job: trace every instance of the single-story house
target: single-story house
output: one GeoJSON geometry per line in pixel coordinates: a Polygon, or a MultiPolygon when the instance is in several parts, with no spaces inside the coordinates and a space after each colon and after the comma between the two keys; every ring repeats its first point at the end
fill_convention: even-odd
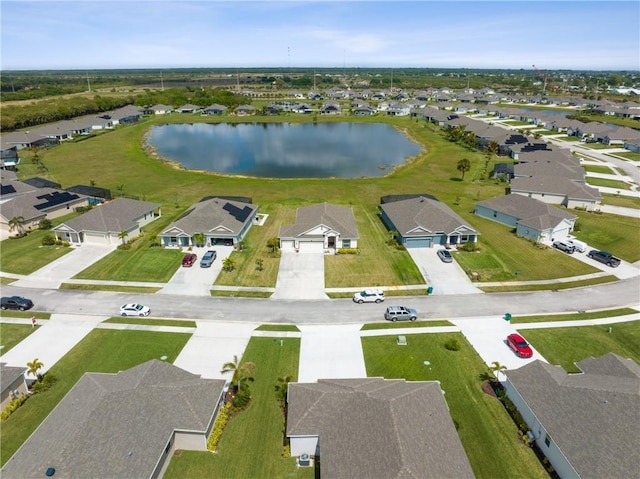
{"type": "Polygon", "coordinates": [[[176,109],[177,112],[183,114],[191,114],[200,112],[202,108],[200,106],[192,104],[186,104],[176,109]]]}
{"type": "Polygon", "coordinates": [[[333,252],[341,248],[357,248],[358,242],[358,232],[354,214],[351,207],[325,203],[317,204],[298,208],[296,215],[296,221],[294,225],[282,225],[278,236],[280,240],[280,248],[284,250],[295,250],[301,252],[322,252],[326,250],[333,252]]]}
{"type": "Polygon", "coordinates": [[[121,231],[127,232],[126,237],[132,238],[140,234],[142,227],[161,216],[160,204],[151,203],[122,197],[100,205],[79,216],[57,226],[52,229],[58,239],[64,241],[68,241],[73,244],[119,244],[126,238],[120,238],[121,231]]]}
{"type": "Polygon", "coordinates": [[[204,115],[221,115],[227,112],[228,108],[227,106],[216,104],[212,104],[212,105],[204,109],[202,113],[204,115]]]}
{"type": "Polygon", "coordinates": [[[397,232],[397,240],[407,248],[424,247],[432,247],[436,245],[454,245],[477,241],[479,233],[449,207],[432,197],[421,196],[387,202],[380,205],[381,211],[381,219],[389,230],[397,232]]]}
{"type": "Polygon", "coordinates": [[[347,379],[321,379],[316,383],[289,383],[287,398],[288,405],[286,435],[290,439],[291,455],[297,457],[299,464],[320,460],[322,478],[473,478],[474,474],[455,428],[438,382],[408,382],[402,379],[366,378],[347,379]]]}
{"type": "Polygon", "coordinates": [[[204,235],[206,244],[211,245],[217,242],[231,242],[235,244],[241,241],[249,230],[258,211],[258,206],[251,204],[251,198],[207,197],[189,208],[184,214],[159,234],[163,247],[182,247],[195,245],[193,236],[199,233],[204,235]]]}
{"type": "Polygon", "coordinates": [[[0,363],[0,410],[4,410],[11,400],[28,393],[28,389],[25,377],[25,373],[28,369],[24,367],[18,367],[8,366],[7,363],[0,363]]]}
{"type": "Polygon", "coordinates": [[[636,475],[640,461],[640,440],[638,434],[638,427],[640,416],[640,366],[633,360],[609,353],[597,358],[591,357],[576,363],[581,372],[576,374],[569,374],[560,367],[537,360],[514,370],[505,371],[506,379],[503,383],[506,394],[519,411],[530,430],[530,436],[547,458],[561,478],[624,478],[636,475]]]}
{"type": "Polygon", "coordinates": [[[512,194],[487,200],[476,203],[474,213],[479,216],[507,225],[516,229],[516,234],[536,242],[544,240],[556,240],[566,238],[574,227],[577,216],[536,199],[525,196],[512,194]]]}
{"type": "Polygon", "coordinates": [[[86,373],[7,462],[0,472],[4,479],[34,477],[44,477],[48,468],[54,468],[55,477],[71,478],[82,477],[161,478],[175,449],[206,451],[206,444],[223,398],[225,380],[205,379],[162,361],[154,359],[116,374],[98,373],[86,373]]]}
{"type": "Polygon", "coordinates": [[[582,208],[591,211],[599,209],[602,197],[600,193],[597,189],[576,181],[560,176],[537,175],[531,177],[513,178],[510,183],[510,192],[513,194],[518,194],[541,200],[546,203],[560,205],[570,208],[582,208]]]}
{"type": "Polygon", "coordinates": [[[162,115],[171,113],[173,111],[173,107],[171,106],[161,104],[157,104],[152,106],[145,109],[143,110],[144,114],[149,115],[162,115]]]}

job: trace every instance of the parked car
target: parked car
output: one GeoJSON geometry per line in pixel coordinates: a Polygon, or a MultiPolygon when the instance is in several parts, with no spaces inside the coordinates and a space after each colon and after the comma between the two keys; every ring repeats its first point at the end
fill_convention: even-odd
{"type": "Polygon", "coordinates": [[[210,267],[216,258],[217,254],[215,250],[208,250],[203,256],[200,262],[200,267],[205,268],[206,268],[210,267]]]}
{"type": "Polygon", "coordinates": [[[0,306],[2,310],[13,309],[22,311],[27,310],[33,307],[33,303],[30,299],[19,296],[13,296],[9,297],[2,297],[0,301],[0,306]]]}
{"type": "Polygon", "coordinates": [[[373,302],[378,303],[383,302],[385,298],[383,290],[376,288],[372,288],[370,289],[366,289],[360,292],[355,293],[353,297],[353,301],[357,303],[361,304],[365,302],[373,302]]]}
{"type": "Polygon", "coordinates": [[[402,306],[389,306],[386,310],[384,315],[385,319],[393,322],[398,321],[406,320],[415,321],[417,318],[417,312],[415,309],[409,308],[402,306]]]}
{"type": "Polygon", "coordinates": [[[120,307],[120,316],[149,316],[150,312],[150,308],[141,304],[135,303],[131,303],[129,304],[125,304],[120,307]]]}
{"type": "Polygon", "coordinates": [[[568,243],[574,246],[575,250],[576,251],[582,253],[586,252],[587,250],[587,244],[583,242],[576,239],[571,239],[567,240],[568,243]]]}
{"type": "Polygon", "coordinates": [[[567,241],[561,240],[557,240],[553,242],[552,246],[555,248],[565,252],[568,254],[573,254],[575,250],[575,248],[572,244],[567,241]]]}
{"type": "Polygon", "coordinates": [[[514,333],[515,334],[510,334],[507,338],[507,343],[512,350],[521,358],[528,358],[532,357],[533,353],[532,349],[524,338],[518,334],[514,333]]]}
{"type": "Polygon", "coordinates": [[[453,259],[451,254],[448,250],[444,249],[439,249],[437,252],[438,257],[440,258],[442,262],[447,263],[452,263],[453,259]]]}
{"type": "Polygon", "coordinates": [[[619,258],[615,257],[610,253],[606,251],[602,250],[592,250],[588,252],[588,257],[605,264],[610,267],[618,267],[622,261],[619,258]]]}
{"type": "Polygon", "coordinates": [[[191,267],[195,263],[197,259],[197,255],[193,253],[189,253],[184,256],[182,262],[182,266],[185,267],[191,267]]]}

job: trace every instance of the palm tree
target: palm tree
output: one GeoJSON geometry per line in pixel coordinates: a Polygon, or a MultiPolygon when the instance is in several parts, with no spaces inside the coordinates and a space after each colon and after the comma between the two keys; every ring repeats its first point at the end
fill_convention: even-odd
{"type": "Polygon", "coordinates": [[[499,381],[500,373],[508,368],[507,367],[507,366],[501,364],[497,361],[494,361],[489,368],[496,377],[496,380],[499,381]]]}
{"type": "Polygon", "coordinates": [[[125,244],[125,239],[128,235],[128,232],[124,230],[121,230],[118,234],[118,238],[122,240],[122,244],[125,244]]]}
{"type": "Polygon", "coordinates": [[[29,362],[27,362],[28,373],[32,375],[37,377],[39,381],[40,380],[42,379],[42,375],[37,372],[44,367],[44,364],[37,358],[36,357],[33,361],[29,362]]]}
{"type": "Polygon", "coordinates": [[[288,385],[290,381],[291,383],[292,377],[288,375],[286,376],[278,377],[278,382],[275,387],[276,395],[278,400],[286,404],[286,400],[288,389],[288,385]]]}
{"type": "Polygon", "coordinates": [[[240,390],[241,382],[242,379],[251,379],[255,372],[256,367],[254,363],[250,362],[246,362],[241,364],[239,360],[237,355],[234,355],[233,360],[224,364],[221,373],[233,372],[232,382],[237,383],[238,390],[240,390]]]}
{"type": "Polygon", "coordinates": [[[228,257],[224,259],[223,264],[223,270],[227,272],[232,272],[235,268],[235,261],[230,257],[228,257]]]}
{"type": "Polygon", "coordinates": [[[23,216],[15,216],[10,219],[8,223],[9,229],[10,232],[16,230],[17,230],[17,235],[21,235],[23,232],[24,228],[25,220],[23,216]]]}
{"type": "Polygon", "coordinates": [[[471,169],[471,164],[469,160],[465,158],[462,159],[457,162],[457,170],[462,172],[462,180],[464,180],[464,177],[465,173],[471,169]]]}

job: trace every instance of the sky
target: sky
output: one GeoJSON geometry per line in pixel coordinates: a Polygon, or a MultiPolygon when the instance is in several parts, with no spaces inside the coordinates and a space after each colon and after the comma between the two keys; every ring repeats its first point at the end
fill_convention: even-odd
{"type": "Polygon", "coordinates": [[[234,1],[86,0],[59,1],[0,0],[0,70],[148,68],[192,68],[315,67],[352,68],[359,67],[472,68],[540,69],[607,70],[640,70],[640,4],[639,0],[611,1],[604,0],[534,1],[512,0],[494,1],[424,0],[408,1],[378,0],[234,1]]]}

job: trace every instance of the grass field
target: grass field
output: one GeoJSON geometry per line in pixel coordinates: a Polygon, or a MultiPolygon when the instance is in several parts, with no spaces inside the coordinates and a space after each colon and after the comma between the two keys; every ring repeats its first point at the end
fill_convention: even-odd
{"type": "Polygon", "coordinates": [[[616,180],[610,179],[599,178],[587,176],[586,180],[588,185],[595,186],[599,186],[613,188],[620,190],[631,190],[631,185],[623,181],[616,180]]]}
{"type": "Polygon", "coordinates": [[[560,328],[536,329],[522,331],[526,338],[540,353],[549,363],[559,365],[569,372],[580,372],[574,363],[591,356],[596,357],[612,352],[626,358],[632,358],[640,365],[640,321],[629,322],[606,325],[560,328]]]}
{"type": "Polygon", "coordinates": [[[498,478],[549,478],[531,450],[519,441],[516,427],[506,411],[498,400],[482,392],[480,375],[487,370],[486,366],[464,337],[460,333],[412,335],[408,337],[406,346],[398,347],[395,343],[395,336],[372,337],[362,338],[365,361],[368,377],[381,376],[387,378],[404,378],[411,381],[440,380],[452,418],[458,426],[459,435],[476,477],[489,479],[498,478]],[[444,343],[454,337],[461,345],[459,352],[444,349],[444,343]],[[425,359],[431,362],[428,366],[424,364],[425,359]]]}
{"type": "Polygon", "coordinates": [[[252,403],[246,410],[230,420],[221,438],[217,453],[184,451],[178,456],[173,457],[164,477],[168,479],[207,477],[245,478],[314,478],[313,468],[297,468],[294,458],[283,458],[283,417],[277,402],[274,389],[279,377],[290,376],[294,382],[297,376],[300,339],[251,338],[242,360],[244,362],[251,361],[257,365],[255,379],[251,384],[252,403]]]}
{"type": "Polygon", "coordinates": [[[125,324],[145,325],[164,326],[169,326],[191,328],[196,328],[197,326],[196,321],[186,320],[180,320],[160,319],[144,317],[112,317],[102,322],[104,323],[125,324]]]}
{"type": "Polygon", "coordinates": [[[39,312],[29,311],[5,310],[0,310],[0,317],[15,318],[28,318],[35,317],[38,319],[50,319],[50,313],[39,312]]]}
{"type": "Polygon", "coordinates": [[[7,353],[10,350],[17,344],[34,332],[41,326],[36,324],[36,327],[32,327],[32,325],[22,324],[0,323],[0,345],[3,347],[0,350],[0,355],[7,353]]]}
{"type": "Polygon", "coordinates": [[[299,332],[299,328],[295,325],[277,324],[263,324],[254,329],[257,331],[280,331],[299,332]]]}
{"type": "Polygon", "coordinates": [[[140,331],[108,330],[95,329],[89,334],[47,372],[57,377],[57,382],[45,393],[37,394],[32,397],[3,423],[0,432],[0,442],[2,443],[1,460],[3,465],[53,409],[57,404],[76,383],[85,372],[98,372],[113,373],[130,368],[151,359],[167,356],[169,362],[173,362],[189,338],[190,334],[178,334],[140,331]]]}
{"type": "Polygon", "coordinates": [[[388,329],[417,328],[427,327],[444,326],[453,326],[453,324],[448,321],[444,320],[437,320],[435,321],[417,321],[394,323],[395,322],[374,323],[370,323],[362,325],[361,331],[371,330],[388,329]]]}
{"type": "Polygon", "coordinates": [[[42,239],[51,232],[46,231],[36,230],[31,232],[28,236],[17,239],[7,239],[3,241],[0,246],[2,253],[1,267],[3,272],[26,275],[33,273],[42,267],[71,252],[73,248],[61,246],[41,246],[42,239]]]}
{"type": "Polygon", "coordinates": [[[561,321],[565,321],[582,320],[613,317],[634,314],[638,312],[637,310],[630,308],[619,308],[621,309],[606,310],[589,312],[553,315],[513,316],[510,321],[511,324],[540,322],[561,321]]]}
{"type": "Polygon", "coordinates": [[[588,172],[607,174],[614,174],[614,172],[610,167],[602,165],[592,165],[588,164],[590,165],[583,165],[583,168],[588,172]]]}
{"type": "Polygon", "coordinates": [[[501,286],[479,286],[480,289],[485,292],[508,292],[529,291],[552,290],[558,290],[582,287],[618,281],[620,279],[613,275],[607,275],[589,279],[572,281],[557,283],[532,284],[512,284],[501,286]]]}
{"type": "Polygon", "coordinates": [[[640,260],[640,244],[637,240],[640,229],[640,220],[636,218],[613,215],[604,213],[598,214],[573,210],[578,217],[579,231],[574,232],[577,238],[598,249],[604,249],[629,262],[635,262],[640,260]]]}
{"type": "Polygon", "coordinates": [[[631,208],[640,209],[640,198],[618,195],[603,194],[602,203],[606,205],[610,205],[626,207],[631,208]]]}
{"type": "Polygon", "coordinates": [[[62,283],[59,289],[94,291],[105,291],[118,292],[135,293],[154,294],[162,288],[157,287],[134,286],[118,285],[92,284],[62,283]]]}

